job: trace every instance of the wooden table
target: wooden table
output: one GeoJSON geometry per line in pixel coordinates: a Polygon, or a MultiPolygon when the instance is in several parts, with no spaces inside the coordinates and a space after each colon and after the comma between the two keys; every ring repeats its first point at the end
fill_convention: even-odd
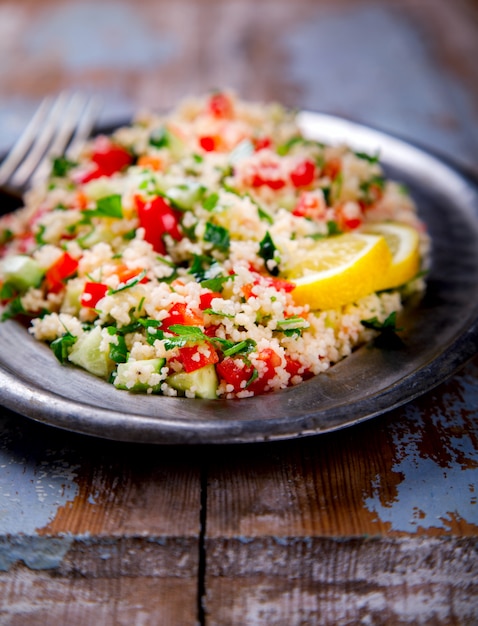
{"type": "MultiPolygon", "coordinates": [[[[404,407],[352,428],[321,436],[270,444],[191,447],[140,446],[93,439],[43,426],[3,409],[0,419],[0,619],[1,626],[55,626],[268,625],[477,625],[478,619],[478,363],[476,358],[446,383],[404,407]]],[[[227,84],[247,98],[278,99],[289,105],[341,114],[404,136],[456,160],[471,172],[478,172],[478,8],[473,1],[432,0],[372,3],[343,0],[334,3],[300,0],[143,2],[89,3],[48,0],[44,2],[0,1],[0,148],[9,146],[44,93],[70,88],[99,92],[104,96],[103,122],[127,115],[138,106],[165,108],[184,95],[227,84]]]]}

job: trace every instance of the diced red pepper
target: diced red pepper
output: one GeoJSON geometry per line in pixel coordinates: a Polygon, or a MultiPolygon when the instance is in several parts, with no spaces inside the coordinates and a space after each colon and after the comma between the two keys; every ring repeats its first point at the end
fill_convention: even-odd
{"type": "Polygon", "coordinates": [[[163,235],[168,234],[177,241],[181,240],[183,235],[180,230],[178,214],[171,207],[163,197],[159,196],[147,201],[143,200],[139,195],[135,198],[140,226],[144,229],[145,233],[144,237],[147,242],[151,244],[156,252],[163,254],[166,252],[163,240],[163,235]]]}
{"type": "Polygon", "coordinates": [[[61,290],[64,286],[64,280],[76,273],[78,266],[78,261],[65,252],[60,256],[46,272],[45,277],[48,290],[55,293],[61,290]]]}
{"type": "Polygon", "coordinates": [[[286,184],[284,180],[280,178],[268,177],[262,174],[254,174],[252,181],[252,186],[256,188],[263,186],[267,186],[274,190],[279,190],[283,188],[286,184]]]}
{"type": "MultiPolygon", "coordinates": [[[[118,276],[120,283],[125,283],[133,279],[139,275],[142,270],[138,268],[130,268],[125,265],[120,265],[114,273],[118,276]]],[[[150,281],[145,275],[139,282],[144,284],[150,281]]]]}
{"type": "Polygon", "coordinates": [[[220,293],[211,291],[205,293],[200,296],[200,306],[201,310],[203,310],[211,308],[211,303],[214,298],[222,297],[220,293]]]}
{"type": "Polygon", "coordinates": [[[300,217],[304,217],[315,220],[320,221],[325,219],[327,207],[324,200],[321,199],[318,195],[308,191],[302,191],[299,198],[298,202],[293,211],[293,215],[300,217]]]}
{"type": "Polygon", "coordinates": [[[322,170],[322,175],[328,177],[332,180],[334,180],[341,170],[341,162],[339,158],[333,158],[326,162],[322,170]]]}
{"type": "Polygon", "coordinates": [[[313,161],[306,159],[298,164],[291,173],[290,176],[292,184],[296,187],[304,187],[310,185],[313,181],[316,175],[316,167],[313,161]]]}
{"type": "Polygon", "coordinates": [[[203,136],[199,138],[199,145],[207,152],[211,152],[216,150],[217,146],[217,142],[215,137],[211,136],[203,136]]]}
{"type": "Polygon", "coordinates": [[[358,218],[352,218],[348,219],[345,219],[341,222],[345,230],[353,230],[360,227],[362,223],[362,219],[358,218]]]}
{"type": "Polygon", "coordinates": [[[100,300],[105,296],[108,289],[107,285],[102,283],[94,282],[86,282],[84,288],[83,294],[82,294],[80,302],[83,307],[95,308],[99,300],[100,300]]]}
{"type": "Polygon", "coordinates": [[[254,370],[253,366],[242,361],[245,365],[241,366],[238,358],[226,357],[216,365],[216,371],[219,377],[224,380],[227,384],[232,385],[236,393],[246,388],[246,384],[252,377],[254,370]]]}
{"type": "Polygon", "coordinates": [[[252,294],[252,290],[255,285],[263,284],[266,287],[271,286],[278,291],[282,291],[289,293],[295,289],[296,285],[293,283],[281,278],[262,275],[257,272],[253,271],[251,272],[257,276],[252,283],[245,284],[242,288],[242,292],[247,300],[252,294]]]}
{"type": "Polygon", "coordinates": [[[129,151],[115,143],[105,136],[99,136],[95,142],[91,159],[92,165],[83,173],[78,176],[79,180],[77,182],[85,183],[97,178],[104,176],[110,176],[119,171],[132,164],[133,158],[129,151]]]}
{"type": "Polygon", "coordinates": [[[218,362],[218,356],[216,351],[212,345],[207,342],[203,342],[202,344],[189,346],[187,345],[179,349],[179,359],[183,365],[184,370],[188,373],[196,370],[211,364],[214,364],[218,362]],[[206,354],[201,350],[199,350],[205,346],[207,346],[208,354],[206,354]]]}
{"type": "Polygon", "coordinates": [[[259,377],[248,386],[248,389],[256,393],[263,393],[270,380],[275,376],[277,367],[281,366],[282,361],[278,354],[272,348],[266,348],[258,354],[258,359],[264,362],[264,367],[260,373],[259,371],[259,377]]]}
{"type": "Polygon", "coordinates": [[[171,326],[177,324],[181,325],[196,326],[203,325],[204,321],[200,315],[191,309],[184,303],[176,303],[171,308],[167,317],[162,322],[162,329],[166,330],[171,326]]]}
{"type": "Polygon", "coordinates": [[[233,107],[233,103],[231,99],[228,95],[221,92],[218,92],[211,95],[208,102],[208,109],[209,113],[215,117],[220,119],[229,118],[233,117],[234,110],[233,107]]]}
{"type": "Polygon", "coordinates": [[[271,147],[272,143],[271,139],[268,137],[262,137],[254,140],[254,148],[256,152],[271,147]]]}

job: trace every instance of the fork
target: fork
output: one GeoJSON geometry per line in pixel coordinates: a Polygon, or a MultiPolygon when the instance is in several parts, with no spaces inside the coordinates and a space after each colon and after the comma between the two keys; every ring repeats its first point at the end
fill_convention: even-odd
{"type": "Polygon", "coordinates": [[[100,109],[100,101],[98,97],[81,94],[64,92],[55,98],[47,97],[43,100],[26,127],[0,166],[0,189],[14,200],[21,201],[22,194],[28,186],[38,182],[47,176],[51,167],[51,160],[62,155],[71,160],[76,159],[83,144],[92,131],[100,109]]]}

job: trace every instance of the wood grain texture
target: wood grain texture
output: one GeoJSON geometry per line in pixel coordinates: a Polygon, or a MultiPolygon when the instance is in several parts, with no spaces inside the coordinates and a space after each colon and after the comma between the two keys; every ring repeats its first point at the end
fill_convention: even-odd
{"type": "Polygon", "coordinates": [[[0,623],[4,626],[42,626],[48,625],[69,626],[170,626],[175,624],[194,625],[196,621],[196,579],[162,578],[151,576],[123,576],[94,578],[71,577],[63,578],[49,572],[35,572],[19,566],[12,575],[0,574],[0,623]]]}
{"type": "MultiPolygon", "coordinates": [[[[165,625],[236,626],[341,626],[372,625],[471,626],[478,623],[478,368],[477,359],[447,383],[400,410],[350,429],[310,439],[252,446],[188,448],[141,447],[96,440],[53,430],[4,411],[0,415],[0,626],[165,625]]],[[[102,123],[125,118],[139,108],[168,109],[184,96],[226,86],[248,99],[278,100],[289,106],[319,110],[352,118],[409,138],[453,159],[478,174],[478,6],[475,0],[382,0],[211,0],[83,2],[76,0],[0,0],[0,150],[10,146],[43,96],[69,88],[101,94],[104,100],[102,123]]]]}
{"type": "Polygon", "coordinates": [[[443,626],[450,624],[474,624],[478,617],[478,515],[474,496],[478,435],[476,388],[477,367],[474,363],[450,381],[413,404],[372,423],[313,439],[272,445],[229,449],[218,452],[209,467],[206,538],[206,611],[209,625],[251,623],[269,625],[303,624],[342,625],[367,623],[393,625],[422,623],[443,626]],[[458,498],[468,480],[471,487],[467,512],[453,510],[454,489],[458,498]]]}

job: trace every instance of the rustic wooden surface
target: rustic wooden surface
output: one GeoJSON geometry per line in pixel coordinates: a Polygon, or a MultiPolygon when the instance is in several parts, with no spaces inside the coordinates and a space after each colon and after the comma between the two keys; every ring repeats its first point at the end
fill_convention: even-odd
{"type": "MultiPolygon", "coordinates": [[[[478,621],[478,359],[446,383],[407,406],[359,426],[323,436],[273,444],[197,448],[138,446],[97,440],[48,428],[4,410],[0,418],[0,626],[51,626],[273,625],[475,625],[478,621]]],[[[87,2],[76,0],[0,0],[0,150],[8,148],[44,94],[75,88],[103,95],[103,123],[127,117],[139,107],[165,109],[183,96],[222,86],[234,87],[245,98],[281,100],[288,105],[339,114],[388,130],[435,150],[478,174],[478,5],[470,0],[362,1],[211,0],[87,2]]]]}

